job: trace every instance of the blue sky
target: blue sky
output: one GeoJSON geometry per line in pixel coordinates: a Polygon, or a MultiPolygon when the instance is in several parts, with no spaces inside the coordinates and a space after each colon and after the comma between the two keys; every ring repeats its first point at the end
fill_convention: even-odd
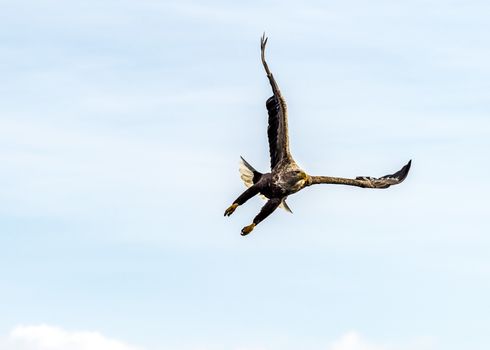
{"type": "Polygon", "coordinates": [[[0,346],[7,350],[172,350],[223,349],[422,350],[489,349],[490,246],[487,198],[490,193],[488,181],[490,59],[488,3],[481,1],[420,1],[252,2],[240,4],[226,2],[104,1],[25,1],[0,1],[0,159],[3,167],[0,173],[0,346]],[[264,172],[268,166],[265,101],[271,92],[259,60],[259,39],[264,30],[269,37],[268,62],[288,102],[292,153],[308,173],[347,177],[386,175],[413,159],[412,171],[404,184],[382,191],[327,186],[310,188],[287,199],[295,215],[278,210],[244,239],[239,230],[250,222],[263,203],[255,197],[228,219],[221,214],[244,188],[238,174],[239,155],[264,172]]]}

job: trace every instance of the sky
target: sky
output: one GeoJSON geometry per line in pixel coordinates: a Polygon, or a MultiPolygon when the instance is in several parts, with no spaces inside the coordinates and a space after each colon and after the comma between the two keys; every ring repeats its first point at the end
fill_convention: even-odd
{"type": "Polygon", "coordinates": [[[490,125],[490,83],[489,2],[479,1],[252,1],[242,4],[220,1],[108,0],[104,1],[0,0],[0,323],[1,350],[143,350],[425,350],[488,349],[490,345],[490,225],[488,221],[490,125]],[[279,209],[246,237],[240,237],[241,228],[250,223],[264,202],[255,197],[226,219],[223,212],[245,188],[237,173],[240,154],[261,172],[268,170],[266,99],[272,94],[261,65],[259,40],[264,30],[269,37],[267,61],[288,103],[292,155],[309,174],[350,177],[390,175],[412,158],[412,170],[403,184],[382,191],[326,185],[309,188],[287,199],[294,215],[279,209]]]}

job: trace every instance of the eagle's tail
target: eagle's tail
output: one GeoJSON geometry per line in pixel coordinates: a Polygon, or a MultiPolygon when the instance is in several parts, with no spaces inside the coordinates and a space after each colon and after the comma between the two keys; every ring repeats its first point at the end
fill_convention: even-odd
{"type": "Polygon", "coordinates": [[[263,174],[259,172],[255,169],[242,157],[239,158],[241,158],[239,170],[241,179],[242,179],[247,188],[251,186],[259,181],[263,174]]]}

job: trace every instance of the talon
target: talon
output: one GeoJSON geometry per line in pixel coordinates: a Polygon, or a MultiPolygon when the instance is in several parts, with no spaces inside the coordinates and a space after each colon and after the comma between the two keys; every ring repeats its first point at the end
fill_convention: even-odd
{"type": "Polygon", "coordinates": [[[235,210],[238,206],[238,204],[237,203],[233,203],[232,205],[225,210],[224,216],[230,216],[235,210]]]}
{"type": "Polygon", "coordinates": [[[244,236],[248,234],[253,230],[256,225],[257,224],[253,223],[252,224],[245,227],[241,230],[241,235],[244,236]]]}

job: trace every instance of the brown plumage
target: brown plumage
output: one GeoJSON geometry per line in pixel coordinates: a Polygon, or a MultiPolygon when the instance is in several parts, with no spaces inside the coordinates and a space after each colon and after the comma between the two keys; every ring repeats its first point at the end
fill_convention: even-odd
{"type": "Polygon", "coordinates": [[[411,165],[411,161],[394,174],[377,178],[360,176],[354,179],[324,176],[310,176],[297,165],[291,155],[289,147],[287,113],[287,105],[271,72],[265,60],[265,50],[267,39],[264,34],[261,39],[261,60],[274,94],[266,102],[266,107],[268,111],[268,130],[267,130],[271,163],[271,172],[263,174],[255,169],[241,157],[240,173],[242,179],[248,188],[225,211],[224,216],[230,216],[238,206],[243,204],[249,199],[258,194],[266,198],[267,202],[254,219],[252,224],[242,228],[242,235],[247,235],[263,220],[279,206],[291,212],[285,201],[288,196],[308,186],[316,184],[337,184],[354,186],[366,188],[386,188],[401,183],[407,176],[411,165]]]}

